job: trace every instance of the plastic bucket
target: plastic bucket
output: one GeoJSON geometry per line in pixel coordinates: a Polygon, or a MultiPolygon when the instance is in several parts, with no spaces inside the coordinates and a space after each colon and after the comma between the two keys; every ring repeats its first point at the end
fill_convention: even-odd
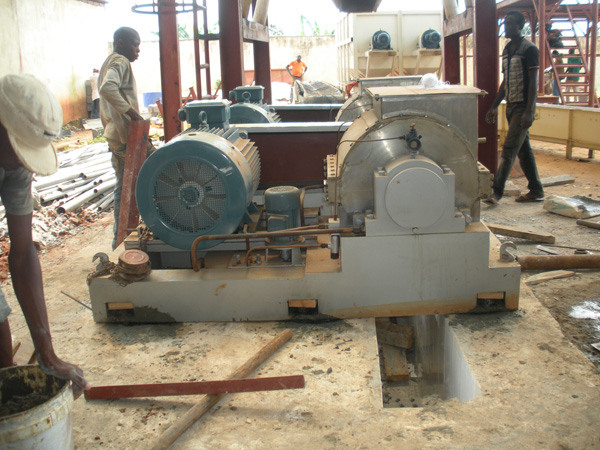
{"type": "Polygon", "coordinates": [[[0,450],[74,450],[70,413],[73,403],[72,391],[67,381],[44,374],[37,365],[27,365],[0,369],[0,450]]]}

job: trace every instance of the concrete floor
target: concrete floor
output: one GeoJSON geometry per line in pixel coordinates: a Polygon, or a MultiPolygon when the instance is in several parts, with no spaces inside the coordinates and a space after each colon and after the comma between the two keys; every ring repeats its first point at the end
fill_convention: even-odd
{"type": "MultiPolygon", "coordinates": [[[[268,376],[304,374],[307,386],[302,390],[236,394],[227,397],[177,441],[172,449],[290,449],[307,448],[330,449],[426,448],[495,449],[535,448],[554,449],[581,449],[600,448],[600,408],[600,376],[592,363],[563,336],[557,323],[524,284],[519,311],[507,313],[450,316],[450,325],[482,392],[468,402],[427,397],[418,408],[384,408],[375,328],[373,319],[340,321],[316,325],[272,323],[204,323],[126,326],[93,323],[91,312],[68,299],[61,290],[87,302],[86,275],[92,268],[91,258],[96,251],[106,251],[110,243],[111,223],[109,216],[42,257],[51,325],[57,352],[68,361],[81,365],[91,385],[173,382],[224,379],[285,327],[292,328],[293,338],[254,374],[268,376]]],[[[156,438],[195,403],[194,397],[97,401],[76,400],[71,415],[76,449],[147,449],[156,438]]],[[[29,334],[17,306],[11,320],[16,339],[25,339],[29,334]]],[[[9,303],[16,305],[14,297],[9,297],[9,303]]]]}

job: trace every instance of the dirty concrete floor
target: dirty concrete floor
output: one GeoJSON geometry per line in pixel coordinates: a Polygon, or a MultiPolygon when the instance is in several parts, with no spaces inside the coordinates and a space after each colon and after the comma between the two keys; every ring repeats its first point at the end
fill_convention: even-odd
{"type": "MultiPolygon", "coordinates": [[[[527,286],[523,284],[519,311],[507,313],[450,316],[450,324],[482,392],[476,398],[464,403],[430,397],[418,408],[383,408],[374,321],[370,319],[333,322],[319,325],[268,323],[208,323],[126,326],[94,323],[88,310],[61,294],[62,290],[84,301],[89,301],[85,277],[92,268],[91,257],[97,252],[110,250],[111,222],[109,215],[42,256],[49,315],[57,353],[65,359],[82,366],[91,385],[149,383],[224,379],[287,325],[293,332],[293,339],[263,365],[255,374],[268,376],[304,374],[307,388],[300,390],[230,395],[179,439],[172,449],[223,449],[306,448],[340,449],[415,448],[503,448],[587,449],[600,447],[599,419],[600,377],[594,365],[563,335],[560,324],[527,286]]],[[[193,397],[155,399],[96,401],[76,400],[71,415],[76,449],[147,449],[156,437],[194,404],[193,397]]],[[[516,205],[508,198],[493,211],[484,211],[483,216],[500,223],[514,215],[520,218],[513,226],[533,218],[543,232],[549,217],[538,205],[516,205]]],[[[29,333],[10,289],[5,289],[15,313],[10,319],[16,340],[25,340],[29,333]]],[[[598,247],[598,232],[592,232],[585,242],[598,247]]],[[[572,234],[573,219],[564,223],[559,227],[572,234]]],[[[599,278],[591,272],[578,275],[585,285],[590,277],[599,278]]],[[[518,251],[527,251],[526,243],[518,251]]],[[[540,163],[541,176],[546,176],[540,163]]]]}

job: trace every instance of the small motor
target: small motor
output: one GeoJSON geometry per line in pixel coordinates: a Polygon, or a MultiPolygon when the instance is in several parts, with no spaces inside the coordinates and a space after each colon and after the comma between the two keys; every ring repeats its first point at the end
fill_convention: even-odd
{"type": "Polygon", "coordinates": [[[372,50],[391,50],[391,37],[389,33],[383,30],[379,30],[373,34],[372,39],[372,50]]]}
{"type": "Polygon", "coordinates": [[[429,29],[421,34],[417,42],[417,46],[420,48],[429,49],[440,49],[441,37],[440,33],[432,29],[429,29]]]}
{"type": "MultiPolygon", "coordinates": [[[[301,225],[300,198],[300,190],[292,186],[280,186],[270,188],[265,191],[265,206],[267,218],[267,229],[269,232],[278,231],[299,227],[301,225]]],[[[293,238],[287,237],[281,237],[273,239],[279,242],[289,242],[293,238]]]]}

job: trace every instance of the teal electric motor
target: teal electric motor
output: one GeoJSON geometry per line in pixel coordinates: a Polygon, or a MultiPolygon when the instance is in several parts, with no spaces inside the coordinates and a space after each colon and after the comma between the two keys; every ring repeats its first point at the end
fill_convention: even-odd
{"type": "Polygon", "coordinates": [[[240,86],[230,91],[229,94],[230,99],[238,102],[230,107],[230,116],[229,123],[234,124],[274,123],[282,121],[277,113],[276,115],[275,109],[271,106],[263,104],[264,86],[240,86]]]}
{"type": "MultiPolygon", "coordinates": [[[[157,238],[174,247],[182,249],[190,249],[193,242],[197,237],[204,235],[231,234],[247,221],[254,207],[252,199],[258,187],[260,175],[260,161],[257,147],[236,129],[205,129],[190,128],[173,139],[148,157],[140,170],[136,186],[136,198],[139,211],[144,222],[157,238]]],[[[203,241],[197,248],[202,249],[212,247],[222,241],[203,241]]]]}

